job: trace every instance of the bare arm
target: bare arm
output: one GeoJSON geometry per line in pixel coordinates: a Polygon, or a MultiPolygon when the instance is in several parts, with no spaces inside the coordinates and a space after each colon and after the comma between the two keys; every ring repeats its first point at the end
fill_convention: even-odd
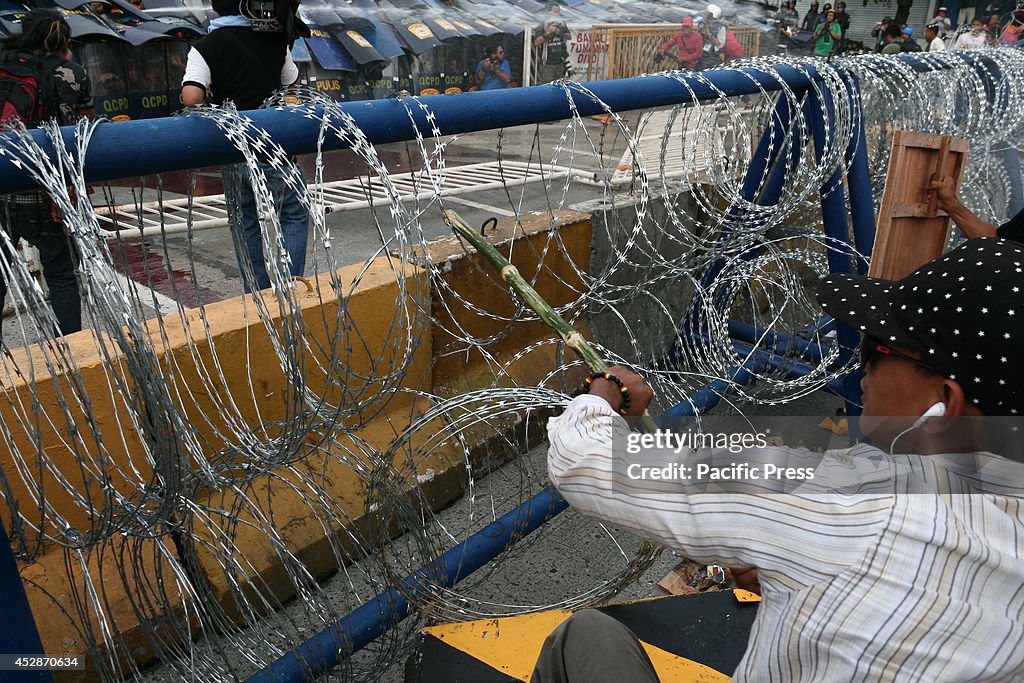
{"type": "Polygon", "coordinates": [[[502,62],[492,66],[492,73],[501,80],[504,84],[508,84],[512,79],[510,71],[507,73],[502,67],[506,63],[502,62]]]}
{"type": "Polygon", "coordinates": [[[947,213],[964,234],[970,238],[983,237],[995,237],[997,233],[997,226],[983,221],[967,208],[958,197],[954,181],[950,176],[944,176],[930,183],[929,190],[936,193],[938,207],[947,213]]]}

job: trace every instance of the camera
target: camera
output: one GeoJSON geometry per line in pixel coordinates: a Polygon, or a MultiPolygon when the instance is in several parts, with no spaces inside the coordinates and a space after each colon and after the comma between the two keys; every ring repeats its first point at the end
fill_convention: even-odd
{"type": "Polygon", "coordinates": [[[275,0],[250,0],[247,4],[248,11],[247,15],[252,21],[252,27],[254,31],[269,32],[279,32],[283,28],[277,16],[277,9],[275,0]]]}
{"type": "Polygon", "coordinates": [[[665,59],[665,55],[664,54],[659,52],[659,53],[654,56],[653,60],[655,64],[659,64],[665,59]]]}

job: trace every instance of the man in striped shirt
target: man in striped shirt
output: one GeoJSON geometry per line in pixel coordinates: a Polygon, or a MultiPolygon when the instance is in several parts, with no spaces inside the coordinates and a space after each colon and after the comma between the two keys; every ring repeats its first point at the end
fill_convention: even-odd
{"type": "MultiPolygon", "coordinates": [[[[572,400],[562,415],[549,421],[549,477],[577,510],[673,548],[698,561],[758,569],[763,595],[744,658],[733,676],[739,681],[966,681],[1024,680],[1024,468],[1018,459],[1020,417],[1024,412],[1024,358],[1018,346],[1024,338],[1024,250],[1014,241],[986,238],[971,240],[897,282],[834,274],[820,284],[818,296],[825,312],[863,332],[863,415],[859,424],[873,442],[823,454],[780,447],[751,448],[740,454],[667,448],[632,451],[627,416],[642,414],[653,394],[641,377],[623,367],[611,368],[609,378],[594,378],[588,394],[572,400]],[[746,472],[772,464],[804,473],[802,482],[752,477],[713,488],[680,479],[648,481],[633,476],[643,466],[670,470],[715,461],[743,462],[746,472]]],[[[654,669],[625,628],[586,611],[560,626],[545,645],[532,681],[656,681],[654,669]]]]}

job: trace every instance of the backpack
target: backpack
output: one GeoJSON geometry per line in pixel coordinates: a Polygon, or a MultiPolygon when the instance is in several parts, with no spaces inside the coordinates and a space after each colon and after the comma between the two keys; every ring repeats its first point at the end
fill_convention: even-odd
{"type": "Polygon", "coordinates": [[[918,52],[922,51],[922,49],[915,39],[910,39],[909,40],[905,40],[901,43],[900,48],[900,52],[918,52]]]}
{"type": "Polygon", "coordinates": [[[0,125],[8,125],[15,120],[20,120],[26,128],[35,128],[43,121],[56,116],[58,109],[55,79],[53,73],[57,63],[53,58],[45,59],[26,51],[17,51],[0,48],[0,125]]]}

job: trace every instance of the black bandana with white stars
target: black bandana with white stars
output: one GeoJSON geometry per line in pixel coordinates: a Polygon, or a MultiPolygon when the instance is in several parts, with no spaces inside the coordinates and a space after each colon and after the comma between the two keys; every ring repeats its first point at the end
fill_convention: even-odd
{"type": "Polygon", "coordinates": [[[842,274],[832,274],[820,282],[817,295],[824,311],[835,318],[876,339],[912,347],[920,352],[924,362],[960,384],[967,398],[987,416],[1024,415],[1024,259],[1024,250],[1019,243],[993,238],[972,239],[896,282],[842,274]]]}

